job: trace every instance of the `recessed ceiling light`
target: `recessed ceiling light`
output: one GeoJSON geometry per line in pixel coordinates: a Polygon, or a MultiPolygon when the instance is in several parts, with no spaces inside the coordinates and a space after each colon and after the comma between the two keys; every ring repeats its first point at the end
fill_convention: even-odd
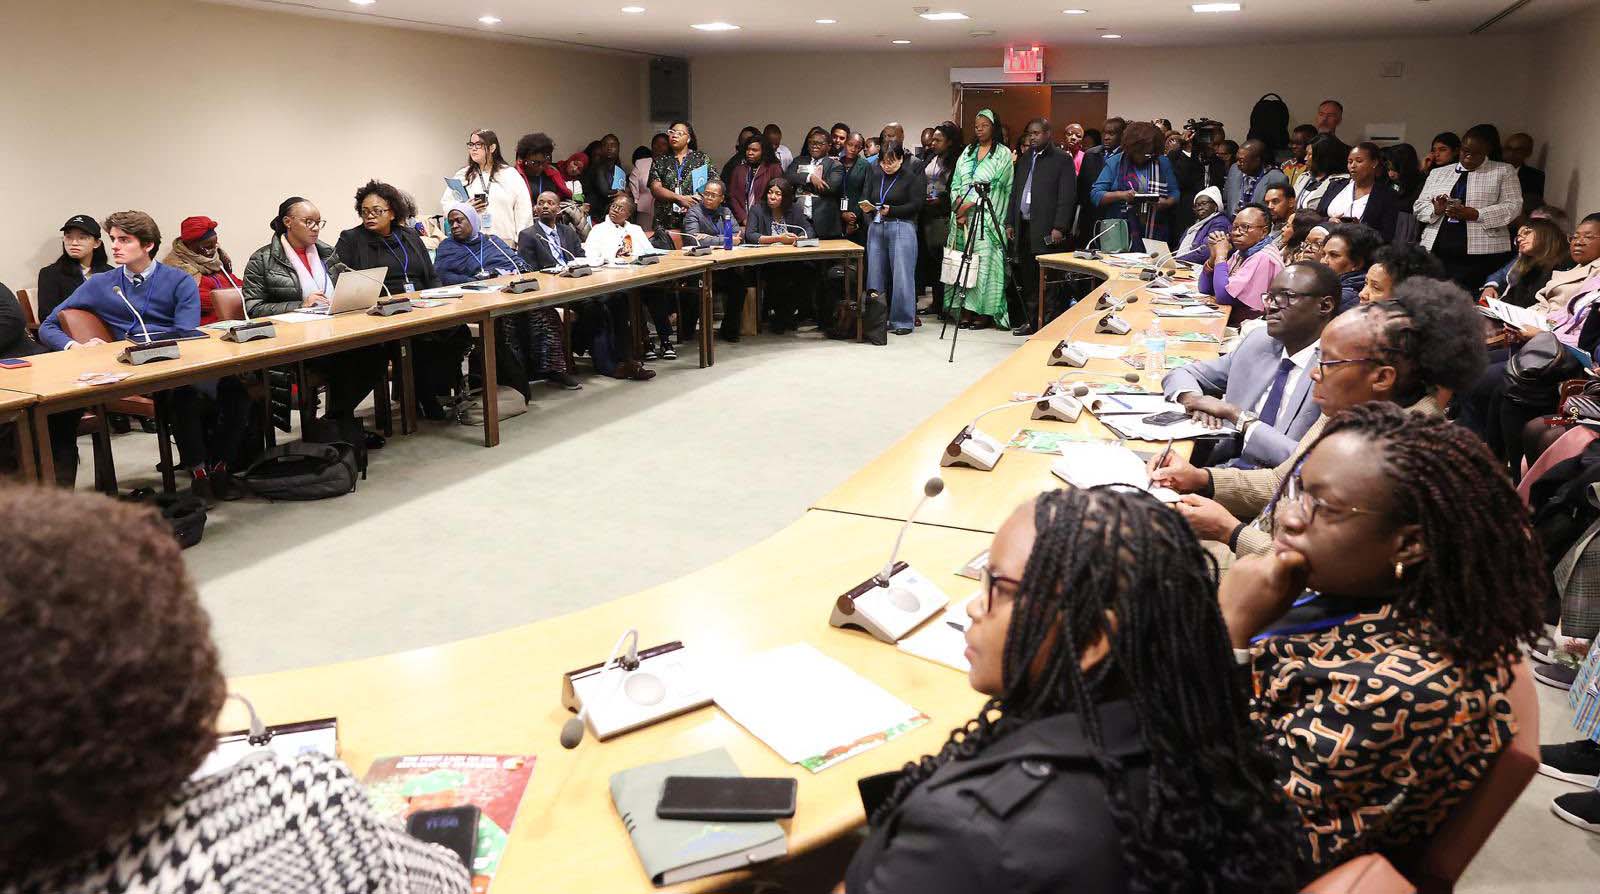
{"type": "Polygon", "coordinates": [[[926,12],[919,14],[921,18],[931,21],[951,21],[966,20],[970,17],[960,12],[926,12]]]}
{"type": "Polygon", "coordinates": [[[1209,2],[1191,4],[1191,8],[1194,13],[1212,13],[1237,12],[1242,9],[1242,4],[1237,2],[1209,2]]]}
{"type": "Polygon", "coordinates": [[[1062,10],[1062,13],[1066,15],[1083,15],[1089,11],[1081,8],[1069,8],[1062,10]]]}
{"type": "Polygon", "coordinates": [[[718,21],[716,22],[702,23],[690,25],[696,30],[709,31],[724,31],[739,30],[741,26],[725,22],[718,21]]]}
{"type": "Polygon", "coordinates": [[[827,25],[836,24],[837,20],[829,18],[822,18],[814,20],[816,24],[827,25]]]}
{"type": "Polygon", "coordinates": [[[349,0],[353,5],[366,6],[373,5],[377,0],[349,0]]]}
{"type": "Polygon", "coordinates": [[[1099,36],[1103,39],[1121,39],[1122,35],[1115,33],[1104,33],[1099,36]]]}
{"type": "Polygon", "coordinates": [[[969,31],[970,36],[976,38],[982,38],[991,37],[995,35],[997,31],[986,29],[969,31]]]}
{"type": "Polygon", "coordinates": [[[911,41],[907,39],[897,39],[890,41],[896,45],[907,45],[911,44],[911,41]]]}
{"type": "Polygon", "coordinates": [[[641,14],[646,12],[646,8],[639,6],[626,6],[621,8],[621,12],[628,14],[641,14]]]}
{"type": "Polygon", "coordinates": [[[479,17],[478,21],[482,24],[491,26],[499,24],[503,21],[496,16],[490,15],[486,15],[479,17]]]}

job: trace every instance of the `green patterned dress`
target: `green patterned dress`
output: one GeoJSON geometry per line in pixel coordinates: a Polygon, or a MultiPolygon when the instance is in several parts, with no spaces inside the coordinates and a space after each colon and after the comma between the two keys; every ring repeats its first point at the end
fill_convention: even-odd
{"type": "MultiPolygon", "coordinates": [[[[1014,156],[1006,147],[996,142],[982,160],[978,159],[979,144],[975,143],[967,146],[956,163],[951,188],[952,215],[946,248],[959,250],[966,246],[967,232],[957,221],[954,211],[967,200],[976,201],[978,194],[969,187],[975,182],[991,183],[990,198],[997,218],[1003,221],[1013,183],[1014,156]]],[[[966,293],[965,304],[967,310],[979,315],[992,317],[998,327],[1009,327],[1007,302],[1005,296],[1005,265],[1004,232],[995,228],[993,220],[976,218],[978,209],[975,205],[968,219],[970,225],[978,228],[974,249],[977,256],[974,262],[978,269],[977,283],[966,293]]],[[[947,309],[953,310],[959,306],[959,289],[946,286],[947,309]]]]}

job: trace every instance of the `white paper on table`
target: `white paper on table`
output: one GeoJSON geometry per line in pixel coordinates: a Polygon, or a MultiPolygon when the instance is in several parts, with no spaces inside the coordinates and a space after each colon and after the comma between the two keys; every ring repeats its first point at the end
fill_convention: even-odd
{"type": "Polygon", "coordinates": [[[431,299],[447,299],[463,297],[467,292],[462,286],[442,286],[423,290],[417,293],[421,297],[431,299]]]}
{"type": "Polygon", "coordinates": [[[966,642],[965,631],[970,621],[966,607],[981,594],[977,592],[947,607],[945,611],[931,619],[911,635],[900,640],[896,647],[907,653],[945,666],[964,673],[970,671],[970,664],[965,657],[966,642]]]}
{"type": "Polygon", "coordinates": [[[1486,306],[1480,306],[1480,311],[1485,315],[1502,322],[1520,328],[1535,328],[1546,331],[1550,328],[1547,320],[1531,309],[1514,305],[1495,299],[1486,299],[1486,306]]]}
{"type": "Polygon", "coordinates": [[[1062,458],[1053,462],[1051,468],[1053,474],[1077,488],[1087,488],[1111,484],[1121,484],[1147,491],[1164,502],[1177,502],[1178,494],[1166,488],[1151,488],[1145,462],[1131,450],[1122,445],[1087,442],[1061,445],[1062,458]]]}
{"type": "Polygon", "coordinates": [[[1166,412],[1188,412],[1180,405],[1166,400],[1164,394],[1154,393],[1113,393],[1107,394],[1095,393],[1083,402],[1090,411],[1098,417],[1105,415],[1124,415],[1135,414],[1143,416],[1166,412]]]}
{"type": "Polygon", "coordinates": [[[1095,359],[1117,359],[1124,355],[1128,350],[1126,346],[1121,345],[1103,344],[1076,341],[1072,343],[1072,347],[1084,353],[1087,357],[1095,359]]]}
{"type": "Polygon", "coordinates": [[[1112,415],[1096,418],[1124,439],[1143,440],[1162,444],[1169,439],[1186,440],[1232,430],[1231,424],[1219,429],[1213,429],[1192,420],[1184,421],[1164,426],[1144,423],[1138,415],[1112,415]]]}
{"type": "Polygon", "coordinates": [[[269,316],[264,319],[289,323],[301,323],[328,320],[331,315],[327,314],[320,314],[297,311],[292,311],[269,316]]]}
{"type": "Polygon", "coordinates": [[[1214,307],[1203,304],[1195,304],[1174,307],[1166,306],[1155,306],[1152,311],[1156,316],[1166,318],[1210,318],[1222,316],[1222,312],[1214,307]]]}
{"type": "Polygon", "coordinates": [[[877,746],[926,723],[929,716],[906,704],[836,660],[801,642],[744,657],[725,666],[716,676],[714,700],[724,712],[786,760],[817,772],[860,752],[877,746]]]}

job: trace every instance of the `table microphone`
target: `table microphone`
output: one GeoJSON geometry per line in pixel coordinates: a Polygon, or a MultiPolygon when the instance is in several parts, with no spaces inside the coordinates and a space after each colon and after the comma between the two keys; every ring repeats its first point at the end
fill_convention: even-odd
{"type": "Polygon", "coordinates": [[[224,266],[220,270],[233,289],[240,291],[241,311],[244,315],[243,322],[227,330],[222,336],[223,340],[238,343],[244,343],[255,340],[267,339],[275,337],[275,324],[270,320],[252,320],[244,295],[242,285],[224,266]]]}
{"type": "MultiPolygon", "coordinates": [[[[138,365],[159,360],[178,359],[180,355],[178,341],[170,339],[159,341],[152,340],[142,316],[125,295],[119,285],[112,285],[111,290],[128,308],[133,314],[141,329],[144,339],[142,343],[137,342],[120,352],[117,357],[118,361],[133,365],[138,365]]],[[[133,342],[134,338],[128,337],[129,342],[133,342]]]]}
{"type": "Polygon", "coordinates": [[[987,415],[1024,403],[1031,403],[1038,398],[1030,397],[1014,400],[986,409],[969,422],[946,447],[941,455],[941,466],[965,465],[984,471],[991,471],[1002,456],[1004,445],[996,439],[977,429],[977,423],[987,415]]]}
{"type": "MultiPolygon", "coordinates": [[[[640,663],[637,649],[638,637],[637,628],[629,628],[619,638],[605,663],[600,667],[603,675],[615,662],[619,669],[625,672],[637,669],[640,663]],[[627,651],[619,662],[618,657],[622,650],[624,642],[628,643],[627,651]]],[[[584,738],[590,704],[586,700],[579,713],[565,722],[560,733],[559,741],[563,747],[570,750],[576,748],[584,738]]],[[[615,697],[626,677],[626,673],[618,673],[616,677],[616,682],[610,694],[611,699],[615,697]]]]}
{"type": "Polygon", "coordinates": [[[876,577],[879,586],[888,587],[905,534],[910,528],[915,518],[927,500],[937,496],[943,491],[945,483],[941,477],[935,476],[928,479],[924,484],[923,495],[908,517],[898,535],[888,561],[876,577]]]}
{"type": "Polygon", "coordinates": [[[859,629],[888,644],[894,644],[946,606],[950,600],[933,582],[907,564],[898,561],[904,538],[926,502],[942,493],[945,483],[940,476],[928,478],[923,487],[923,495],[902,525],[887,562],[880,572],[866,579],[834,599],[829,621],[832,627],[859,629]]]}

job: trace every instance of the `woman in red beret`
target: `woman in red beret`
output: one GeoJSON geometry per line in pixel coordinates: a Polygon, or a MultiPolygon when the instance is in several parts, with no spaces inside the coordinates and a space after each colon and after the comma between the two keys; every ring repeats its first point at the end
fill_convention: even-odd
{"type": "Polygon", "coordinates": [[[213,292],[220,289],[238,289],[242,291],[242,284],[232,271],[231,259],[220,248],[216,231],[217,222],[207,216],[192,216],[181,221],[179,237],[161,262],[181,270],[196,280],[200,293],[201,325],[216,322],[219,318],[213,302],[213,292]]]}

